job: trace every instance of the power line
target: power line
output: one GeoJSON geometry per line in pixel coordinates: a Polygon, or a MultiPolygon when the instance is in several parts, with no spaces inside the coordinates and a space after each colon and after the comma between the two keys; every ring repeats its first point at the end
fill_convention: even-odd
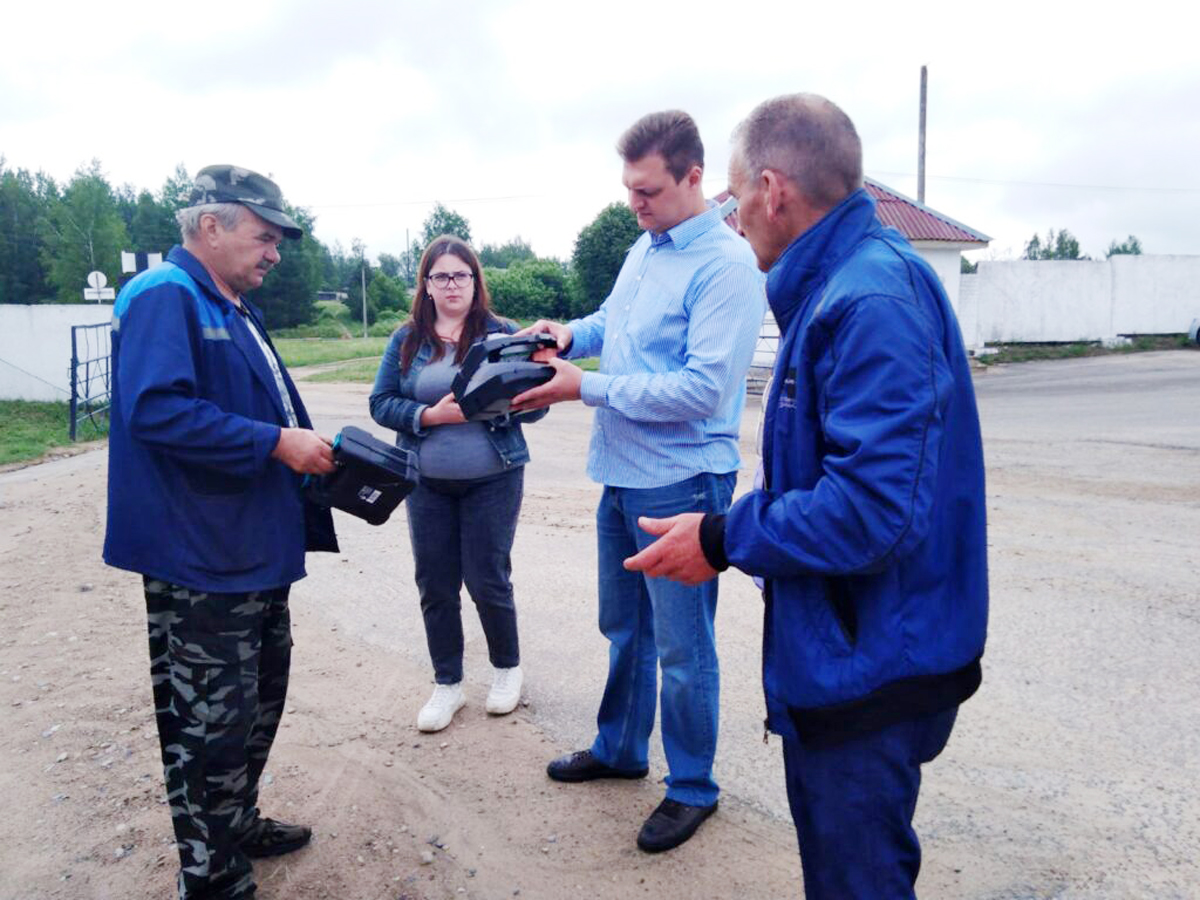
{"type": "MultiPolygon", "coordinates": [[[[933,180],[1005,186],[1019,186],[1093,190],[1158,193],[1200,193],[1200,188],[1184,187],[1163,187],[1116,185],[1101,185],[1077,183],[1042,182],[932,175],[926,177],[933,180]]],[[[895,177],[916,178],[915,173],[899,172],[877,172],[877,174],[895,177]]]]}
{"type": "Polygon", "coordinates": [[[409,200],[380,201],[361,203],[320,203],[306,204],[307,208],[314,209],[363,208],[417,205],[483,202],[490,202],[531,199],[539,199],[557,196],[556,194],[543,193],[539,194],[501,195],[496,196],[409,200]]]}

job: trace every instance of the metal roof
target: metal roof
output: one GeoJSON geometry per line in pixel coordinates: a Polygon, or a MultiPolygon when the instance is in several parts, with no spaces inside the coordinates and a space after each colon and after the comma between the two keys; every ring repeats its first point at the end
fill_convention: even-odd
{"type": "MultiPolygon", "coordinates": [[[[983,233],[962,224],[869,178],[864,178],[864,188],[876,201],[878,217],[883,224],[897,229],[910,241],[942,242],[957,244],[987,244],[992,239],[983,233]]],[[[736,210],[724,219],[734,231],[738,230],[738,219],[736,210]]],[[[722,203],[731,197],[727,190],[723,190],[713,198],[718,203],[722,203]]]]}
{"type": "Polygon", "coordinates": [[[895,228],[911,241],[935,241],[955,243],[987,244],[991,238],[948,217],[867,177],[863,186],[877,202],[877,215],[882,223],[895,228]]]}

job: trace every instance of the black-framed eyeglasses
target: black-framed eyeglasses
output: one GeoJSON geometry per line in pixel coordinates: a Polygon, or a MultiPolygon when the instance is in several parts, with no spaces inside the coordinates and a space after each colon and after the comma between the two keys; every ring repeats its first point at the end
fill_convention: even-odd
{"type": "Polygon", "coordinates": [[[452,283],[457,287],[461,288],[470,285],[474,276],[472,272],[468,271],[459,271],[451,273],[438,273],[428,276],[427,280],[440,289],[445,289],[452,283]]]}

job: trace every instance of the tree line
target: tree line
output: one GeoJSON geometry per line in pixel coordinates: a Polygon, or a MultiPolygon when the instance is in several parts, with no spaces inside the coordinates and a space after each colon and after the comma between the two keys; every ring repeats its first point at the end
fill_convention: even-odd
{"type": "MultiPolygon", "coordinates": [[[[9,168],[0,156],[0,303],[81,303],[88,273],[101,270],[113,287],[121,282],[121,252],[164,253],[180,240],[174,214],[187,203],[193,180],[180,164],[157,191],[109,184],[98,159],[80,168],[62,185],[43,173],[9,168]]],[[[424,245],[440,234],[452,233],[471,243],[470,224],[465,217],[439,203],[424,221],[419,238],[395,253],[381,252],[375,264],[366,259],[364,244],[355,239],[348,250],[336,241],[327,246],[313,234],[315,218],[306,208],[288,205],[288,211],[304,228],[304,238],[287,246],[281,260],[252,296],[273,329],[319,324],[322,312],[317,300],[319,291],[341,296],[356,318],[362,315],[362,293],[365,286],[368,322],[396,322],[407,313],[416,271],[424,245]]],[[[596,309],[609,292],[628,248],[640,233],[634,215],[624,204],[611,204],[579,232],[570,261],[540,257],[519,237],[499,245],[485,244],[478,249],[497,313],[514,318],[572,318],[596,309]]]]}

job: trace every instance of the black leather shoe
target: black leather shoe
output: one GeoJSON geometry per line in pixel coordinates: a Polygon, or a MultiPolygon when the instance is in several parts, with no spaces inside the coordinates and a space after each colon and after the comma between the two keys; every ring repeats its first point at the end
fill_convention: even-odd
{"type": "Polygon", "coordinates": [[[661,852],[672,849],[687,841],[696,831],[702,822],[717,810],[717,801],[708,806],[691,806],[665,798],[645,822],[637,837],[637,844],[641,850],[652,853],[661,852]]]}
{"type": "Polygon", "coordinates": [[[295,851],[309,843],[312,833],[310,827],[299,825],[292,825],[265,818],[258,818],[239,843],[239,847],[249,858],[263,858],[281,855],[295,851]]]}
{"type": "Polygon", "coordinates": [[[620,779],[643,779],[648,773],[648,768],[637,770],[619,770],[597,761],[590,750],[583,750],[553,760],[547,767],[547,773],[552,780],[573,783],[607,778],[620,779]]]}

